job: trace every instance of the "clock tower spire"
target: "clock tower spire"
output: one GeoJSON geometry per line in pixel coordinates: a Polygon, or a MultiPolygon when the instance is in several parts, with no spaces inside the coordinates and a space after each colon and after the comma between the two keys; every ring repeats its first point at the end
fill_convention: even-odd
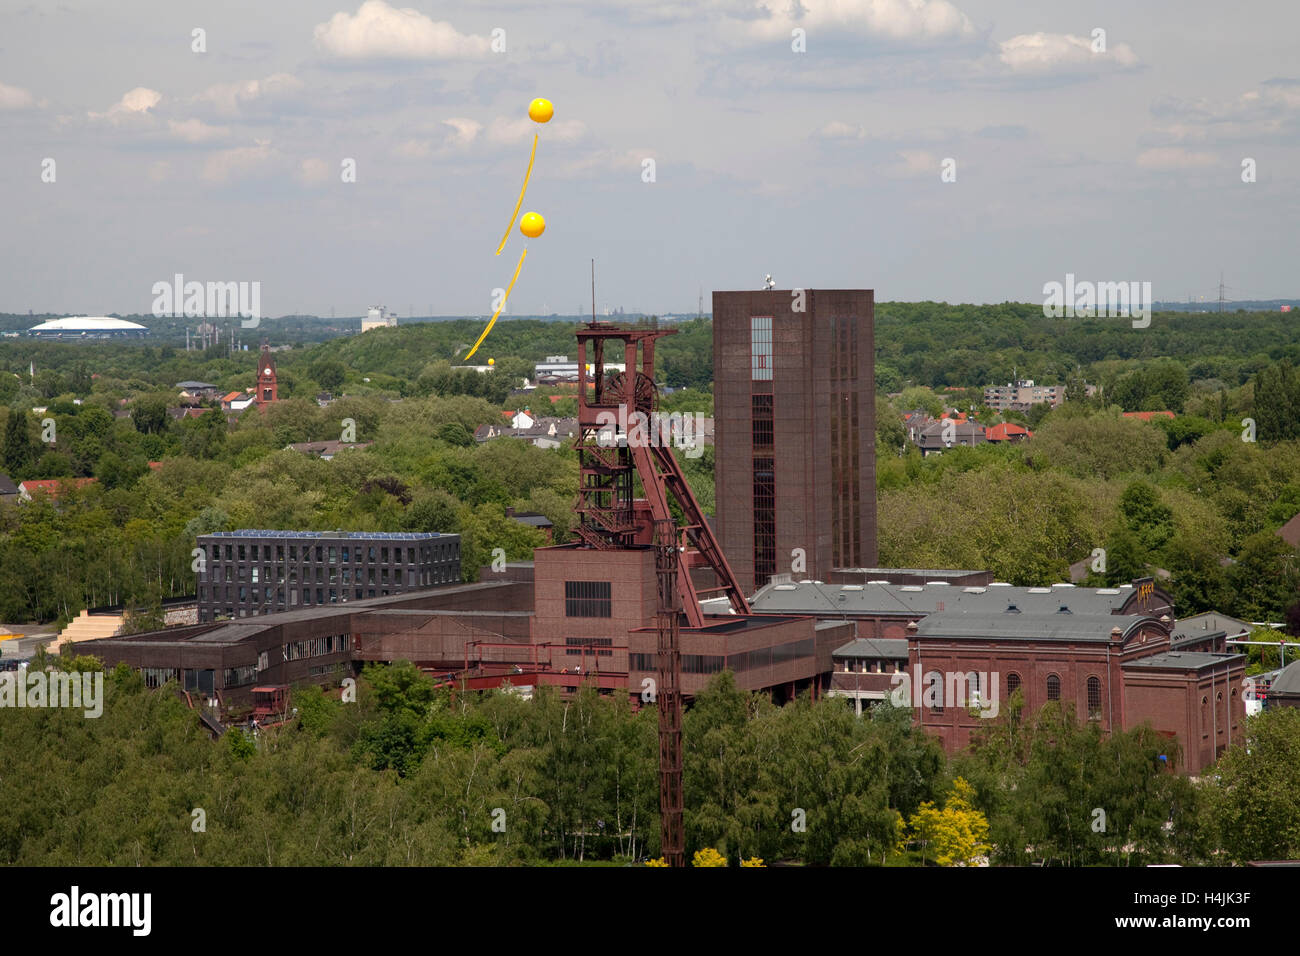
{"type": "Polygon", "coordinates": [[[268,344],[264,338],[261,348],[258,369],[255,401],[259,408],[263,408],[268,404],[278,401],[278,391],[275,361],[268,344]]]}

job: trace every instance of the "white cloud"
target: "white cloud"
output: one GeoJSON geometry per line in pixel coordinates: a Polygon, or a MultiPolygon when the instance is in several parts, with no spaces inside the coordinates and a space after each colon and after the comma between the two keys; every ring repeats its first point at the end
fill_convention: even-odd
{"type": "Polygon", "coordinates": [[[1137,165],[1142,168],[1156,170],[1194,169],[1216,165],[1219,161],[1215,155],[1211,153],[1190,151],[1179,147],[1160,147],[1145,150],[1137,156],[1137,165]]]}
{"type": "Polygon", "coordinates": [[[1203,98],[1187,100],[1165,96],[1152,105],[1152,114],[1156,117],[1159,140],[1176,143],[1192,143],[1246,141],[1281,137],[1292,140],[1300,137],[1300,81],[1288,79],[1276,79],[1263,82],[1259,89],[1250,90],[1231,100],[1213,101],[1203,98]]]}
{"type": "Polygon", "coordinates": [[[314,186],[322,185],[330,180],[332,172],[331,166],[324,160],[315,157],[305,159],[300,163],[295,177],[305,185],[314,186]]]}
{"type": "Polygon", "coordinates": [[[219,114],[226,116],[234,116],[240,112],[241,107],[259,100],[271,98],[298,91],[304,87],[303,82],[291,74],[285,73],[277,73],[260,80],[250,80],[245,82],[213,85],[198,95],[197,100],[210,102],[219,114]]]}
{"type": "Polygon", "coordinates": [[[1130,47],[1123,43],[1108,45],[1106,52],[1093,52],[1091,38],[1072,35],[1040,33],[1018,35],[1001,42],[999,58],[1002,64],[1015,73],[1030,74],[1070,73],[1090,71],[1101,67],[1129,69],[1138,66],[1138,58],[1130,47]]]}
{"type": "Polygon", "coordinates": [[[115,123],[146,115],[163,100],[163,96],[159,92],[145,87],[136,87],[126,93],[104,113],[89,112],[89,117],[96,119],[107,119],[115,123]]]}
{"type": "Polygon", "coordinates": [[[482,129],[482,123],[466,118],[451,118],[444,121],[443,125],[450,127],[453,131],[450,138],[449,145],[456,147],[466,147],[474,141],[482,129]]]}
{"type": "Polygon", "coordinates": [[[556,177],[562,179],[583,179],[597,173],[612,174],[635,177],[639,180],[645,159],[653,157],[660,166],[666,161],[662,151],[645,147],[626,149],[594,149],[558,163],[555,172],[556,177]]]}
{"type": "Polygon", "coordinates": [[[487,136],[491,142],[499,144],[511,144],[530,139],[533,133],[540,133],[542,139],[560,142],[571,142],[580,138],[586,131],[586,125],[580,120],[559,121],[553,120],[545,124],[538,124],[525,117],[515,119],[496,118],[489,126],[487,136]]]}
{"type": "Polygon", "coordinates": [[[428,140],[409,139],[399,144],[394,149],[395,154],[403,158],[412,159],[426,159],[432,155],[432,143],[428,140]]]}
{"type": "Polygon", "coordinates": [[[969,18],[948,0],[800,0],[796,3],[781,3],[776,11],[763,2],[753,2],[750,15],[771,14],[753,22],[749,29],[752,34],[769,39],[780,37],[790,40],[792,28],[801,27],[809,31],[809,43],[815,43],[814,31],[833,31],[878,36],[893,40],[916,41],[954,40],[974,37],[975,29],[969,18]]]}
{"type": "Polygon", "coordinates": [[[31,93],[25,89],[0,83],[0,110],[17,110],[28,109],[34,105],[34,99],[31,93]]]}
{"type": "Polygon", "coordinates": [[[892,165],[888,171],[896,175],[907,176],[932,175],[938,178],[940,171],[940,159],[931,153],[923,150],[901,150],[898,154],[900,161],[892,165]]]}
{"type": "Polygon", "coordinates": [[[258,140],[254,146],[223,150],[211,156],[205,164],[202,174],[204,180],[214,183],[222,183],[235,179],[243,178],[264,171],[275,158],[269,140],[258,140]]]}
{"type": "Polygon", "coordinates": [[[201,143],[221,138],[229,134],[229,128],[208,125],[195,117],[184,121],[169,120],[168,126],[173,136],[191,143],[201,143]]]}
{"type": "Polygon", "coordinates": [[[823,126],[814,134],[816,138],[827,140],[835,140],[864,139],[866,135],[865,127],[853,125],[839,121],[833,121],[823,126]]]}
{"type": "Polygon", "coordinates": [[[353,15],[339,11],[328,22],[315,26],[314,37],[317,46],[325,53],[345,59],[362,59],[386,57],[410,59],[449,59],[481,56],[490,52],[489,38],[460,34],[449,22],[433,20],[413,8],[395,8],[380,0],[366,0],[353,15]]]}

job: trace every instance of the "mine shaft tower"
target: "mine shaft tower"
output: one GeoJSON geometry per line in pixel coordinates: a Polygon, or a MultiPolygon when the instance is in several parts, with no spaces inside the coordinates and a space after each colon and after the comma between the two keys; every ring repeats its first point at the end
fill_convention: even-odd
{"type": "Polygon", "coordinates": [[[638,480],[649,508],[657,578],[658,681],[653,693],[659,714],[661,841],[664,859],[670,866],[684,866],[680,665],[680,630],[683,614],[689,627],[703,627],[700,593],[725,594],[735,614],[750,614],[746,599],[682,473],[668,441],[656,422],[658,390],[654,380],[654,348],[656,340],[674,330],[629,329],[594,321],[578,328],[578,450],[580,473],[577,534],[588,547],[605,552],[644,547],[644,530],[637,520],[634,498],[638,480]],[[605,375],[606,344],[623,342],[624,370],[605,375]],[[711,569],[715,584],[698,590],[690,574],[693,568],[711,569]]]}

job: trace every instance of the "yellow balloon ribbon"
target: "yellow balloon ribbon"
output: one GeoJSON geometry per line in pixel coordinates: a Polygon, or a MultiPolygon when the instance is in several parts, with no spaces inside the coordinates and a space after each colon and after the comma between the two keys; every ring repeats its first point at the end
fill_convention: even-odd
{"type": "Polygon", "coordinates": [[[495,254],[499,255],[507,242],[524,199],[534,162],[539,135],[535,133],[530,158],[519,197],[504,235],[495,254]]]}
{"type": "Polygon", "coordinates": [[[466,354],[466,359],[472,357],[478,349],[492,328],[507,303],[511,291],[518,277],[527,253],[526,247],[522,252],[511,280],[506,290],[500,306],[493,315],[490,321],[470,351],[466,354]]]}

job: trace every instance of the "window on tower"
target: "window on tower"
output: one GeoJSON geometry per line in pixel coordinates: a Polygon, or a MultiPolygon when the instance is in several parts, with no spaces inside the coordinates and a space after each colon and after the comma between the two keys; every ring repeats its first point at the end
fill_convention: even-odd
{"type": "Polygon", "coordinates": [[[772,380],[772,317],[768,316],[751,317],[751,376],[753,380],[772,380]]]}

